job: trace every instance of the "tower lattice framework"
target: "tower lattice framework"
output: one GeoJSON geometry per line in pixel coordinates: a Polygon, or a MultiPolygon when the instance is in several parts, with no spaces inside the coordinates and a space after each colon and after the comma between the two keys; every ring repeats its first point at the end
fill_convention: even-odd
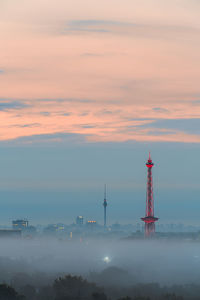
{"type": "Polygon", "coordinates": [[[146,214],[144,218],[140,218],[145,222],[145,235],[146,237],[150,237],[154,235],[155,231],[155,222],[159,219],[155,217],[154,216],[154,207],[153,188],[152,167],[154,166],[154,165],[151,158],[150,153],[149,154],[149,158],[146,164],[147,168],[147,181],[146,200],[146,214]]]}

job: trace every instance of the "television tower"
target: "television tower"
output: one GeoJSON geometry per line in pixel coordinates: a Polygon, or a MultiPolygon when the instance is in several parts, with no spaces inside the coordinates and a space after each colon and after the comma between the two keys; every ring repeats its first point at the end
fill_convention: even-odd
{"type": "Polygon", "coordinates": [[[146,164],[147,168],[147,182],[146,201],[146,216],[140,219],[145,222],[145,236],[148,237],[154,235],[155,231],[155,222],[159,219],[155,217],[154,216],[154,208],[153,189],[152,171],[152,167],[155,165],[153,164],[149,151],[149,158],[146,164]]]}
{"type": "Polygon", "coordinates": [[[107,205],[106,192],[106,185],[105,183],[104,190],[104,200],[103,204],[104,208],[104,226],[105,228],[107,224],[107,220],[106,211],[107,207],[108,203],[107,205]]]}

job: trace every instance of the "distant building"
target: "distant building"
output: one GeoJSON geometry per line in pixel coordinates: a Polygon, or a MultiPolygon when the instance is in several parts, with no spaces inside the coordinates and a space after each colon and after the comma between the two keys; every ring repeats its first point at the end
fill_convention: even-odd
{"type": "Polygon", "coordinates": [[[12,226],[15,231],[15,229],[18,230],[23,230],[27,228],[28,226],[28,220],[22,219],[18,219],[20,220],[16,220],[12,221],[12,226]]]}
{"type": "Polygon", "coordinates": [[[54,236],[62,234],[66,233],[65,232],[66,226],[64,224],[60,223],[56,224],[50,224],[46,227],[44,228],[43,233],[46,235],[50,235],[54,236]]]}
{"type": "Polygon", "coordinates": [[[86,225],[88,229],[92,229],[96,228],[97,224],[97,222],[93,220],[88,220],[90,221],[87,221],[86,225]]]}
{"type": "Polygon", "coordinates": [[[76,224],[80,226],[84,225],[83,224],[84,219],[83,216],[77,216],[76,220],[76,224]]]}

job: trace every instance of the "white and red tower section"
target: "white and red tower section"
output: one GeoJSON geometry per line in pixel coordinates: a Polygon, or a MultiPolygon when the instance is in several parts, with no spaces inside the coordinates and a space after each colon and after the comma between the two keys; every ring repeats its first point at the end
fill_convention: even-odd
{"type": "Polygon", "coordinates": [[[152,168],[154,165],[151,158],[150,153],[149,154],[149,158],[146,164],[147,168],[147,183],[146,202],[146,216],[140,219],[145,222],[145,236],[148,237],[154,235],[155,231],[155,222],[159,219],[155,217],[154,216],[154,208],[153,189],[152,168]]]}

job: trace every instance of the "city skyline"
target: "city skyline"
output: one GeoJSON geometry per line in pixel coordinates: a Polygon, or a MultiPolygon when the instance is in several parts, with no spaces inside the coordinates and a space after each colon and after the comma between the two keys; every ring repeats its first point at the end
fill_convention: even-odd
{"type": "MultiPolygon", "coordinates": [[[[79,166],[75,165],[73,171],[73,164],[65,154],[66,147],[60,153],[59,160],[50,160],[55,150],[54,147],[48,149],[48,156],[44,148],[42,153],[40,148],[31,149],[32,159],[28,166],[20,167],[20,160],[9,159],[12,153],[18,151],[17,156],[24,160],[29,160],[30,153],[25,152],[21,152],[21,148],[5,149],[1,148],[1,153],[4,152],[0,159],[2,168],[0,175],[0,184],[5,183],[5,179],[12,175],[15,178],[21,179],[23,184],[31,182],[33,186],[28,185],[3,187],[1,185],[1,202],[2,206],[1,217],[1,223],[10,223],[11,219],[26,217],[35,223],[60,222],[73,221],[75,216],[79,214],[86,216],[90,219],[96,219],[98,222],[103,220],[103,214],[102,201],[103,197],[102,182],[107,182],[109,187],[109,218],[110,222],[130,223],[137,222],[144,212],[146,193],[146,182],[145,157],[147,157],[147,152],[142,148],[131,145],[125,151],[120,149],[122,146],[115,147],[115,145],[107,146],[106,153],[110,165],[105,167],[98,158],[102,150],[93,145],[93,150],[90,145],[89,154],[90,160],[83,161],[79,166]],[[58,177],[63,179],[58,189],[53,186],[53,180],[58,177]],[[137,160],[133,160],[133,167],[129,161],[137,149],[137,160]],[[42,163],[44,174],[37,174],[37,167],[42,163]],[[88,176],[83,172],[87,166],[89,172],[96,176],[88,176]],[[29,172],[30,178],[23,177],[24,171],[29,172]],[[69,169],[63,169],[63,162],[69,169]],[[38,179],[45,185],[38,185],[38,179]],[[56,173],[52,171],[56,169],[62,172],[56,173]],[[98,166],[98,172],[97,174],[94,165],[98,166]],[[13,163],[15,160],[15,169],[13,169],[13,163]],[[36,164],[38,154],[40,158],[36,164]],[[51,161],[52,166],[47,165],[51,161]],[[10,168],[3,168],[7,165],[10,168]],[[141,151],[144,151],[144,157],[141,151]],[[126,158],[123,156],[126,152],[126,158]]],[[[157,145],[152,154],[156,159],[156,167],[154,171],[154,190],[156,205],[156,213],[161,218],[163,223],[179,223],[194,224],[198,225],[199,221],[198,209],[199,205],[198,197],[199,193],[198,176],[198,164],[196,164],[195,157],[188,152],[188,150],[180,147],[182,152],[187,160],[188,165],[184,164],[182,159],[176,152],[176,165],[170,161],[171,151],[162,157],[157,145]],[[192,173],[184,172],[185,167],[190,167],[192,173]],[[166,181],[166,178],[170,178],[172,182],[166,181]]],[[[88,149],[71,148],[70,153],[77,151],[79,153],[87,153],[88,149]]],[[[192,150],[198,152],[198,147],[192,150]]],[[[102,157],[105,163],[104,155],[102,157]]]]}

